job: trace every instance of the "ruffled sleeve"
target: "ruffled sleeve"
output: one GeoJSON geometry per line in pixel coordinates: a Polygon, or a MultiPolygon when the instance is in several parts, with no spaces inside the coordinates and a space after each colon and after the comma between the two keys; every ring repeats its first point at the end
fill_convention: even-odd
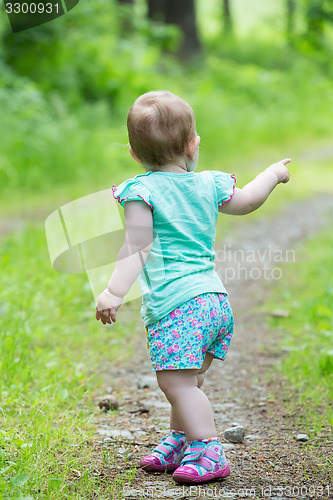
{"type": "Polygon", "coordinates": [[[134,178],[123,181],[117,188],[114,184],[112,187],[113,197],[124,207],[126,201],[138,201],[143,200],[149,207],[150,205],[152,212],[154,209],[153,196],[148,188],[138,180],[134,178]]]}
{"type": "Polygon", "coordinates": [[[212,175],[216,188],[218,206],[223,206],[223,204],[231,199],[235,191],[236,177],[232,174],[228,174],[223,172],[217,171],[209,171],[212,175]]]}

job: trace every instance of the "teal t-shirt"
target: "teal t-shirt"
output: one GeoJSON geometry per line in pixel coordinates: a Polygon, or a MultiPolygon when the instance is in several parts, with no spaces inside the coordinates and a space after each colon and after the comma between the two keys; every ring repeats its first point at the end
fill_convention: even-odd
{"type": "Polygon", "coordinates": [[[218,215],[218,207],[231,198],[234,192],[236,180],[233,175],[211,170],[199,172],[188,172],[183,174],[151,171],[136,176],[121,183],[118,187],[113,186],[113,195],[123,207],[126,201],[141,200],[151,207],[153,219],[153,244],[143,269],[138,278],[142,297],[141,314],[145,327],[163,317],[186,301],[202,293],[211,292],[227,293],[220,278],[214,269],[215,252],[213,248],[216,235],[216,226],[218,215]]]}

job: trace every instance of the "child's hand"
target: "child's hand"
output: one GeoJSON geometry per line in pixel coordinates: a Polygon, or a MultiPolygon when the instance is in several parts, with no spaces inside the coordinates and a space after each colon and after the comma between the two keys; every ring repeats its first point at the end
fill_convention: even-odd
{"type": "Polygon", "coordinates": [[[276,175],[278,180],[278,184],[281,183],[286,183],[288,182],[290,178],[290,174],[286,166],[290,161],[291,163],[291,159],[285,159],[280,161],[269,166],[266,170],[270,170],[274,172],[276,175]]]}
{"type": "Polygon", "coordinates": [[[116,322],[116,312],[119,308],[123,302],[123,298],[119,297],[110,293],[108,289],[105,289],[98,298],[98,303],[96,307],[96,319],[101,320],[104,325],[107,323],[112,325],[112,322],[116,322]]]}

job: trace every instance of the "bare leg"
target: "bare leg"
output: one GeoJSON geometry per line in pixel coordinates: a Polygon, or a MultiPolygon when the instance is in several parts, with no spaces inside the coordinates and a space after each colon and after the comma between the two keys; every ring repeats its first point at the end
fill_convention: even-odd
{"type": "MultiPolygon", "coordinates": [[[[203,439],[217,436],[213,413],[210,403],[206,395],[199,389],[198,384],[203,380],[198,381],[199,370],[191,369],[183,370],[166,370],[156,372],[159,385],[172,406],[173,415],[177,418],[172,420],[173,428],[184,430],[189,440],[203,439]]],[[[200,371],[207,369],[211,362],[214,356],[208,355],[206,364],[205,362],[200,371]]]]}
{"type": "Polygon", "coordinates": [[[172,429],[182,431],[182,426],[179,421],[172,406],[171,405],[170,416],[170,429],[172,429]]]}
{"type": "Polygon", "coordinates": [[[206,371],[207,371],[211,364],[214,358],[214,355],[210,353],[206,352],[205,357],[202,366],[199,370],[198,374],[197,375],[198,382],[197,386],[200,388],[202,385],[204,381],[206,371]]]}
{"type": "MultiPolygon", "coordinates": [[[[202,366],[199,371],[197,375],[197,387],[200,389],[204,381],[205,375],[205,373],[208,369],[214,357],[211,353],[206,353],[202,366]]],[[[173,407],[171,405],[170,420],[170,429],[181,430],[183,430],[181,425],[178,419],[173,407]]]]}

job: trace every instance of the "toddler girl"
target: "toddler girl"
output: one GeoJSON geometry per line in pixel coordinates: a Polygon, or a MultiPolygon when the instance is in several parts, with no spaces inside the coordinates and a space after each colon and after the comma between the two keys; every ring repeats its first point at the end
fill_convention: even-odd
{"type": "Polygon", "coordinates": [[[156,373],[158,384],[171,405],[170,432],[150,454],[141,460],[140,466],[148,471],[173,471],[173,478],[178,482],[201,483],[230,475],[230,469],[216,431],[213,413],[209,400],[201,389],[205,374],[213,359],[225,360],[233,331],[233,317],[224,286],[214,268],[214,253],[215,228],[219,212],[236,215],[246,214],[260,207],[277,184],[289,182],[289,173],[285,165],[291,160],[287,159],[270,166],[242,189],[235,188],[235,176],[218,171],[210,170],[195,173],[198,157],[200,138],[196,132],[194,112],[188,103],[170,92],[160,91],[146,93],[137,99],[129,112],[127,121],[131,156],[144,167],[145,172],[123,182],[118,187],[113,186],[113,196],[124,207],[125,239],[107,288],[99,297],[95,317],[105,323],[116,322],[116,312],[133,283],[138,278],[143,297],[141,309],[153,369],[156,373]]]}

